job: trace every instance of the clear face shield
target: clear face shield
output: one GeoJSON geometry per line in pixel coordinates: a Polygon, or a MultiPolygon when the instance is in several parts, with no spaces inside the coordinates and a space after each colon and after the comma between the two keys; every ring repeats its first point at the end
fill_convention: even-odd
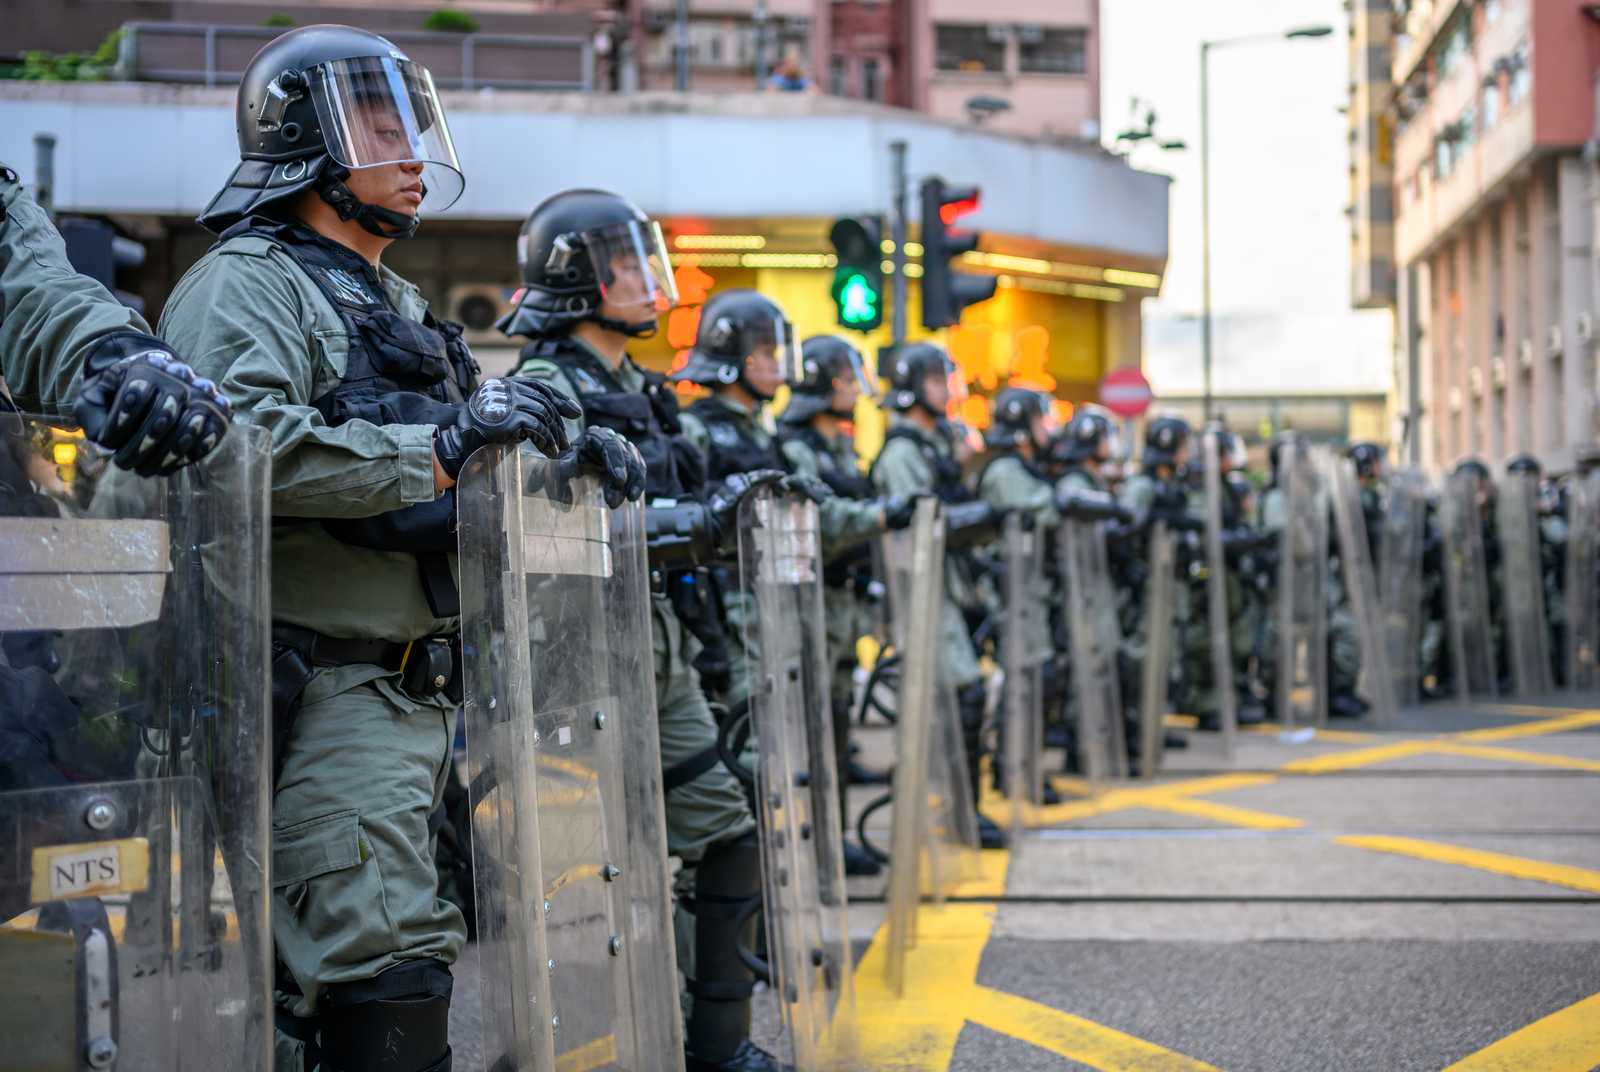
{"type": "MultiPolygon", "coordinates": [[[[604,302],[610,304],[621,319],[632,322],[653,320],[678,304],[678,293],[666,244],[659,225],[654,222],[628,221],[580,232],[574,242],[569,235],[558,238],[545,266],[548,273],[558,276],[581,251],[587,254],[604,302]]],[[[521,260],[526,260],[527,251],[523,249],[518,252],[521,260]]]]}
{"type": "Polygon", "coordinates": [[[456,202],[464,189],[464,178],[430,73],[426,68],[409,60],[390,57],[360,57],[321,63],[306,72],[328,150],[335,161],[352,171],[392,164],[421,164],[424,195],[418,211],[441,212],[456,202]]]}
{"type": "Polygon", "coordinates": [[[851,352],[847,354],[848,366],[833,373],[829,381],[831,388],[829,409],[838,414],[850,413],[861,398],[874,399],[878,396],[877,384],[869,378],[859,353],[851,352]]]}

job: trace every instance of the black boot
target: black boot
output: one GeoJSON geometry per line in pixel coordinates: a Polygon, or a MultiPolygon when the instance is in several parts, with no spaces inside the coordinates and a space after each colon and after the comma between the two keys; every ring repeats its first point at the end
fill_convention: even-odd
{"type": "Polygon", "coordinates": [[[880,862],[864,848],[847,839],[841,844],[846,876],[867,877],[880,875],[882,871],[880,862]]]}
{"type": "Polygon", "coordinates": [[[978,803],[981,799],[981,785],[980,766],[985,693],[982,682],[972,682],[960,689],[957,698],[963,741],[966,752],[967,776],[977,822],[977,829],[980,846],[985,849],[1005,848],[1008,842],[1004,832],[978,809],[978,803]]]}
{"type": "Polygon", "coordinates": [[[754,951],[757,915],[743,912],[750,901],[761,897],[761,870],[759,844],[754,830],[732,841],[720,843],[709,849],[696,868],[694,900],[694,977],[686,983],[693,1002],[686,1029],[686,1056],[689,1069],[741,1071],[779,1068],[774,1059],[749,1044],[754,975],[738,954],[739,945],[754,951]]]}
{"type": "Polygon", "coordinates": [[[761,1049],[746,1038],[733,1055],[722,1061],[710,1061],[690,1055],[686,1056],[686,1072],[793,1072],[792,1067],[782,1064],[772,1055],[761,1049]]]}

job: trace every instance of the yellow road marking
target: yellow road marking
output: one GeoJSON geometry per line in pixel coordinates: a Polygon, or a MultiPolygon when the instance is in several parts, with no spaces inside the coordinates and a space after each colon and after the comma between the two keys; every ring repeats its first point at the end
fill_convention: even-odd
{"type": "Polygon", "coordinates": [[[1395,743],[1331,754],[1297,759],[1285,764],[1282,769],[1289,772],[1316,774],[1352,769],[1373,764],[1422,754],[1430,750],[1432,742],[1420,740],[1408,740],[1395,743]]]}
{"type": "Polygon", "coordinates": [[[618,1058],[615,1034],[608,1034],[567,1052],[558,1055],[556,1061],[556,1072],[590,1072],[594,1069],[614,1065],[618,1058]]]}
{"type": "MultiPolygon", "coordinates": [[[[1183,801],[1193,796],[1270,784],[1278,780],[1276,774],[1240,773],[1218,775],[1152,786],[1109,789],[1097,797],[1053,805],[1026,808],[1025,823],[1029,828],[1059,825],[1082,819],[1142,807],[1164,810],[1183,810],[1183,807],[1167,807],[1173,801],[1183,801]]],[[[1009,828],[1012,804],[997,792],[986,787],[982,811],[1003,828],[1009,828]]],[[[1074,790],[1074,782],[1065,778],[1056,780],[1070,792],[1074,790]]]]}
{"type": "Polygon", "coordinates": [[[1227,825],[1264,830],[1287,829],[1301,827],[1304,822],[1295,818],[1243,808],[1202,799],[1193,799],[1177,796],[1169,796],[1162,799],[1151,799],[1144,801],[1143,806],[1164,811],[1207,819],[1227,825]]]}
{"type": "Polygon", "coordinates": [[[1600,995],[1595,995],[1534,1023],[1448,1067],[1444,1072],[1521,1072],[1528,1069],[1538,1069],[1542,1072],[1586,1072],[1600,1065],[1600,995]]]}
{"type": "Polygon", "coordinates": [[[1543,862],[1519,857],[1412,838],[1390,836],[1346,835],[1333,839],[1339,844],[1429,861],[1466,867],[1509,877],[1571,888],[1590,893],[1600,893],[1600,871],[1543,862]]]}
{"type": "Polygon", "coordinates": [[[1116,1030],[1026,999],[986,987],[975,987],[965,1017],[997,1032],[1025,1041],[1064,1058],[1107,1072],[1138,1070],[1142,1072],[1192,1072],[1215,1071],[1215,1067],[1116,1030]]]}
{"type": "Polygon", "coordinates": [[[1011,854],[1011,850],[985,850],[978,854],[979,874],[975,877],[956,883],[949,892],[949,896],[968,899],[981,898],[999,899],[1004,896],[1011,854]]]}
{"type": "Polygon", "coordinates": [[[1580,713],[1500,727],[1470,731],[1454,734],[1452,739],[1464,741],[1495,741],[1550,734],[1600,725],[1600,711],[1586,711],[1580,713]]]}
{"type": "Polygon", "coordinates": [[[1441,753],[1508,762],[1548,766],[1558,768],[1600,772],[1600,761],[1571,757],[1555,754],[1442,741],[1434,743],[1431,750],[1441,753]]]}
{"type": "Polygon", "coordinates": [[[897,998],[886,983],[887,929],[881,927],[856,970],[857,1016],[861,1066],[889,1072],[944,1072],[951,1062],[960,1032],[968,1021],[1097,1069],[1199,1072],[1212,1067],[1121,1032],[1029,1000],[995,991],[976,982],[978,967],[993,928],[995,909],[992,905],[954,904],[938,908],[924,906],[918,919],[918,944],[908,955],[905,997],[897,998]]]}
{"type": "Polygon", "coordinates": [[[1562,705],[1535,705],[1531,704],[1497,703],[1485,706],[1487,711],[1494,714],[1507,714],[1519,717],[1530,717],[1547,718],[1560,713],[1588,712],[1592,709],[1562,705]]]}

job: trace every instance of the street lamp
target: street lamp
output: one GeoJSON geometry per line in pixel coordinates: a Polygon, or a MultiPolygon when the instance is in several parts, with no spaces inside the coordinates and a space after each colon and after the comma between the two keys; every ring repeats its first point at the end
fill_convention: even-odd
{"type": "Polygon", "coordinates": [[[1248,35],[1211,41],[1202,41],[1200,49],[1201,165],[1202,224],[1202,352],[1203,374],[1203,417],[1209,423],[1213,410],[1212,373],[1213,359],[1211,276],[1209,171],[1209,54],[1214,49],[1245,44],[1327,37],[1333,33],[1333,26],[1315,25],[1293,29],[1280,33],[1248,35]]]}

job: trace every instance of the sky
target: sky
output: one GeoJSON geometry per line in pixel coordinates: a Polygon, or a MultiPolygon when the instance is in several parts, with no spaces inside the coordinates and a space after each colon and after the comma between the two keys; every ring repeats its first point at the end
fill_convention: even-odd
{"type": "Polygon", "coordinates": [[[1354,311],[1349,306],[1347,131],[1343,114],[1348,78],[1346,20],[1340,0],[1101,0],[1103,141],[1129,126],[1129,101],[1135,96],[1158,113],[1156,129],[1162,140],[1183,139],[1189,148],[1179,153],[1143,147],[1131,157],[1135,167],[1173,175],[1170,206],[1170,258],[1162,295],[1145,303],[1145,368],[1157,392],[1200,388],[1201,247],[1199,42],[1320,24],[1336,27],[1328,38],[1259,43],[1213,50],[1210,65],[1212,261],[1214,389],[1217,393],[1388,387],[1391,366],[1390,317],[1386,311],[1354,311]]]}

